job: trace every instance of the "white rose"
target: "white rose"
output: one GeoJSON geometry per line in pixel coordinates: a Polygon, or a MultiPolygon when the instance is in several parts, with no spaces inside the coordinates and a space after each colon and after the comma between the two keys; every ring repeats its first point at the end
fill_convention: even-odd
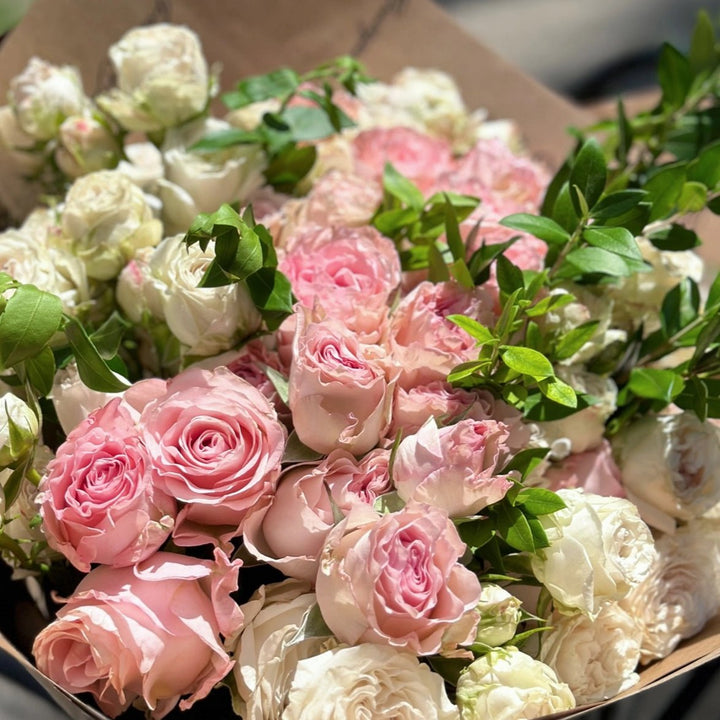
{"type": "Polygon", "coordinates": [[[128,144],[123,148],[126,159],[119,162],[116,170],[129,178],[132,182],[145,191],[150,191],[158,180],[165,176],[161,152],[155,145],[149,142],[137,142],[128,144]]]}
{"type": "Polygon", "coordinates": [[[561,419],[535,423],[533,427],[534,433],[533,444],[550,447],[559,441],[567,441],[562,444],[568,453],[580,453],[600,446],[604,436],[606,421],[616,409],[617,387],[613,380],[590,372],[579,366],[565,367],[560,365],[557,369],[557,375],[577,391],[593,396],[599,402],[561,419]]]}
{"type": "Polygon", "coordinates": [[[0,397],[0,467],[6,467],[29,455],[32,451],[37,441],[39,429],[38,418],[32,410],[22,399],[11,393],[6,393],[0,397]]]}
{"type": "Polygon", "coordinates": [[[76,178],[86,173],[114,167],[118,162],[120,149],[117,141],[106,125],[91,116],[73,116],[66,119],[59,128],[59,144],[55,152],[55,159],[61,171],[71,178],[76,178]]]}
{"type": "MultiPolygon", "coordinates": [[[[612,439],[613,449],[628,497],[639,504],[647,522],[664,530],[662,515],[684,520],[699,516],[720,502],[720,474],[716,471],[720,464],[720,430],[710,422],[701,422],[693,412],[684,412],[672,415],[645,416],[624,429],[612,439]],[[659,511],[659,516],[645,512],[645,506],[659,511]]],[[[672,521],[667,529],[672,530],[672,521]]]]}
{"type": "Polygon", "coordinates": [[[37,140],[48,140],[55,137],[62,122],[69,116],[80,114],[90,104],[83,91],[81,78],[77,69],[69,66],[58,67],[33,56],[22,73],[11,80],[8,96],[10,104],[23,131],[37,140]]]}
{"type": "Polygon", "coordinates": [[[235,284],[213,288],[201,288],[197,287],[214,256],[212,242],[204,252],[198,244],[186,248],[181,234],[164,239],[154,251],[141,254],[122,271],[117,286],[117,300],[121,307],[133,321],[139,322],[144,311],[149,311],[156,319],[164,320],[175,337],[187,347],[187,354],[208,356],[227,350],[239,340],[255,331],[259,327],[261,319],[245,287],[240,284],[235,284]]]}
{"type": "Polygon", "coordinates": [[[576,703],[568,686],[559,680],[551,668],[523,653],[514,646],[494,650],[478,658],[462,672],[458,681],[456,700],[459,706],[462,720],[527,720],[574,708],[576,703]]]}
{"type": "Polygon", "coordinates": [[[168,232],[185,231],[198,213],[214,212],[224,203],[245,203],[250,195],[264,184],[265,155],[259,145],[238,145],[214,152],[193,151],[188,148],[208,134],[230,128],[229,124],[218,119],[207,118],[168,132],[162,149],[165,168],[165,179],[158,182],[159,195],[164,205],[163,215],[168,232]]]}
{"type": "Polygon", "coordinates": [[[299,662],[288,697],[288,704],[282,716],[282,720],[315,720],[319,718],[392,718],[399,720],[457,720],[458,712],[447,696],[442,678],[411,654],[386,646],[371,644],[363,644],[353,647],[337,648],[299,662]]]}
{"type": "Polygon", "coordinates": [[[637,683],[639,677],[635,671],[639,660],[642,631],[632,616],[616,603],[605,603],[596,618],[592,619],[581,613],[567,616],[556,613],[550,618],[551,631],[542,635],[540,659],[554,669],[560,680],[567,683],[578,704],[592,703],[613,697],[637,683]]]}
{"type": "Polygon", "coordinates": [[[696,635],[720,608],[720,524],[709,520],[692,520],[685,526],[680,527],[674,535],[662,535],[657,542],[658,558],[651,573],[642,584],[635,588],[621,603],[636,619],[642,630],[641,662],[647,663],[667,656],[675,649],[681,640],[696,635]]]}
{"type": "Polygon", "coordinates": [[[7,273],[20,283],[34,285],[40,289],[57,295],[62,301],[64,310],[69,313],[73,313],[76,306],[88,297],[87,280],[81,263],[61,248],[49,247],[45,244],[42,232],[31,233],[24,227],[19,230],[8,230],[0,234],[0,271],[7,273]]]}
{"type": "Polygon", "coordinates": [[[577,489],[562,489],[557,493],[566,504],[566,508],[540,518],[550,544],[531,557],[533,573],[545,586],[564,612],[578,610],[592,617],[596,616],[603,602],[620,599],[649,574],[656,557],[652,536],[632,502],[619,498],[607,498],[577,489]]]}
{"type": "Polygon", "coordinates": [[[89,277],[99,280],[109,280],[115,277],[139,248],[157,245],[161,235],[161,223],[152,217],[152,212],[141,190],[122,174],[112,171],[99,171],[78,178],[68,192],[61,216],[61,223],[64,234],[71,240],[73,252],[84,262],[89,277]]]}
{"type": "Polygon", "coordinates": [[[333,637],[308,637],[300,640],[296,637],[306,615],[315,603],[315,597],[308,584],[293,579],[261,586],[241,608],[244,616],[244,627],[238,639],[231,639],[226,645],[236,661],[233,671],[237,692],[233,694],[233,704],[237,713],[247,720],[267,720],[280,717],[286,702],[292,679],[299,661],[338,645],[333,637]]]}
{"type": "Polygon", "coordinates": [[[117,87],[95,99],[99,106],[116,119],[125,130],[151,132],[176,126],[196,116],[204,110],[209,99],[210,81],[207,63],[202,53],[200,41],[196,34],[187,28],[168,24],[158,24],[132,29],[108,50],[117,78],[117,87]]]}
{"type": "Polygon", "coordinates": [[[118,394],[106,393],[93,390],[83,383],[78,374],[77,365],[73,362],[56,373],[50,396],[63,431],[67,434],[80,424],[92,412],[102,407],[118,394]]]}
{"type": "Polygon", "coordinates": [[[667,292],[688,277],[699,283],[703,274],[703,261],[694,251],[660,251],[647,238],[637,237],[637,241],[643,257],[652,267],[650,272],[634,274],[607,288],[606,295],[613,300],[613,324],[620,327],[636,328],[643,322],[646,334],[660,327],[658,311],[667,292]]]}
{"type": "Polygon", "coordinates": [[[33,175],[43,166],[43,153],[33,151],[36,140],[22,130],[15,114],[10,106],[1,106],[0,111],[0,146],[8,151],[10,157],[16,169],[27,177],[33,175]]]}
{"type": "Polygon", "coordinates": [[[499,586],[491,583],[483,583],[481,595],[477,608],[480,614],[480,620],[477,627],[476,642],[492,646],[502,645],[512,639],[522,618],[521,600],[499,586]]]}

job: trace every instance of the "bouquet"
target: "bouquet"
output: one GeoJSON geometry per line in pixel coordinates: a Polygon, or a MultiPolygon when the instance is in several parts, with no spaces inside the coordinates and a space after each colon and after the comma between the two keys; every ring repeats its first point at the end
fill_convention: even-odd
{"type": "Polygon", "coordinates": [[[0,109],[0,139],[46,196],[20,226],[0,233],[0,359],[3,387],[0,411],[0,551],[17,579],[26,581],[48,616],[31,649],[38,669],[69,692],[89,698],[113,718],[135,708],[155,719],[217,702],[216,716],[251,718],[379,717],[418,718],[532,718],[611,698],[636,684],[640,667],[668,655],[716,614],[720,606],[719,343],[720,278],[706,278],[685,215],[718,206],[720,154],[717,100],[720,59],[712,23],[701,13],[689,56],[666,45],[658,68],[663,97],[652,111],[628,119],[620,102],[617,120],[578,134],[576,148],[555,174],[526,154],[513,124],[468,111],[452,79],[437,71],[405,69],[389,84],[372,81],[358,62],[345,56],[302,74],[287,68],[241,80],[223,96],[224,118],[209,114],[220,82],[190,28],[164,24],[133,29],[109,50],[117,85],[90,99],[76,70],[34,58],[11,85],[7,106],[0,109]]]}

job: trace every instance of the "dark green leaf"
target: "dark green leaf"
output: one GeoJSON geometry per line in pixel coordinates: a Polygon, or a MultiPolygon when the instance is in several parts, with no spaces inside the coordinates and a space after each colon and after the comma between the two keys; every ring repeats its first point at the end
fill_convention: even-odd
{"type": "Polygon", "coordinates": [[[464,522],[458,525],[458,532],[462,540],[473,552],[488,543],[495,534],[493,523],[482,518],[468,522],[464,522]]]}
{"type": "Polygon", "coordinates": [[[632,127],[626,116],[625,109],[622,99],[618,97],[617,105],[618,125],[618,142],[616,150],[616,157],[622,165],[626,162],[633,140],[633,132],[632,127]]]}
{"type": "Polygon", "coordinates": [[[672,402],[673,398],[681,392],[684,386],[682,378],[673,371],[651,368],[636,368],[632,369],[627,387],[636,395],[644,398],[661,400],[668,403],[672,402]]]}
{"type": "Polygon", "coordinates": [[[690,163],[687,168],[687,180],[699,182],[712,190],[720,183],[720,141],[715,141],[703,149],[695,160],[690,163]]]}
{"type": "Polygon", "coordinates": [[[709,289],[705,306],[706,311],[713,309],[720,309],[720,273],[717,273],[709,289]]]}
{"type": "Polygon", "coordinates": [[[480,248],[473,253],[468,264],[469,270],[474,280],[476,285],[482,284],[489,278],[491,262],[516,242],[515,238],[508,241],[501,243],[482,244],[480,248]]]}
{"type": "Polygon", "coordinates": [[[314,165],[316,157],[316,150],[314,146],[310,145],[299,147],[292,143],[287,143],[272,157],[265,171],[265,175],[267,182],[280,192],[291,192],[300,180],[304,178],[314,165]]]}
{"type": "Polygon", "coordinates": [[[663,251],[682,251],[692,249],[700,245],[700,240],[695,232],[681,225],[673,223],[669,228],[664,228],[649,235],[649,239],[654,246],[663,251]]]}
{"type": "MultiPolygon", "coordinates": [[[[19,467],[12,471],[9,477],[0,486],[0,491],[3,491],[5,502],[5,509],[10,508],[16,499],[19,493],[24,479],[25,469],[24,467],[19,467]]],[[[0,537],[4,537],[4,533],[0,533],[0,537]]]]}
{"type": "Polygon", "coordinates": [[[498,532],[510,546],[520,551],[529,552],[534,552],[536,548],[532,532],[527,519],[523,512],[517,508],[513,507],[506,503],[501,503],[497,505],[498,526],[498,532]]]}
{"type": "Polygon", "coordinates": [[[435,673],[439,675],[452,686],[456,686],[461,673],[467,666],[468,661],[465,659],[446,657],[439,655],[434,655],[427,658],[430,665],[435,673]]]}
{"type": "Polygon", "coordinates": [[[697,317],[700,303],[700,294],[697,284],[690,278],[686,277],[666,294],[663,300],[660,315],[663,331],[669,337],[674,335],[697,317]]]}
{"type": "Polygon", "coordinates": [[[683,105],[686,98],[692,82],[692,71],[688,59],[670,44],[665,43],[662,48],[658,68],[658,79],[662,92],[662,103],[672,108],[678,108],[683,105]]]}
{"type": "Polygon", "coordinates": [[[599,223],[603,223],[605,220],[618,217],[626,213],[636,207],[640,202],[644,200],[647,194],[644,190],[636,189],[629,189],[608,194],[599,201],[593,210],[592,217],[599,223]]]}
{"type": "Polygon", "coordinates": [[[503,255],[501,255],[497,258],[496,265],[496,272],[498,285],[501,291],[510,294],[518,289],[524,287],[524,280],[522,271],[503,255]]]}
{"type": "Polygon", "coordinates": [[[445,224],[447,244],[453,258],[464,262],[466,253],[464,243],[461,237],[457,215],[453,206],[448,198],[445,208],[445,224]]]}
{"type": "Polygon", "coordinates": [[[236,90],[223,95],[223,102],[231,109],[237,109],[253,103],[274,98],[280,98],[293,92],[301,82],[299,76],[291,69],[283,68],[267,74],[249,77],[238,83],[236,90]]]}
{"type": "Polygon", "coordinates": [[[570,173],[570,160],[566,159],[548,185],[541,207],[541,214],[546,217],[554,217],[554,210],[559,193],[562,187],[567,183],[570,173]]]}
{"type": "Polygon", "coordinates": [[[563,419],[584,408],[588,407],[592,404],[589,400],[587,396],[577,395],[577,407],[571,407],[566,405],[562,405],[551,400],[539,393],[536,393],[528,396],[524,409],[524,416],[529,420],[536,422],[542,422],[563,419]]]}
{"type": "Polygon", "coordinates": [[[549,490],[541,488],[524,488],[518,495],[515,502],[516,506],[521,504],[526,511],[534,515],[539,516],[556,512],[566,507],[564,501],[555,493],[549,490]]]}
{"type": "Polygon", "coordinates": [[[217,260],[218,259],[213,259],[206,269],[198,285],[201,288],[209,288],[220,287],[232,284],[233,280],[221,267],[217,260]]]}
{"type": "Polygon", "coordinates": [[[520,213],[505,217],[500,221],[500,225],[528,233],[550,244],[562,244],[566,242],[570,239],[570,234],[562,227],[550,218],[532,215],[530,214],[520,213]]]}
{"type": "Polygon", "coordinates": [[[555,352],[554,357],[558,360],[564,360],[570,358],[584,346],[594,336],[600,321],[589,321],[563,334],[560,338],[555,346],[555,352]]]}
{"type": "Polygon", "coordinates": [[[27,358],[24,362],[25,369],[28,379],[40,396],[48,396],[52,390],[54,377],[56,369],[55,360],[53,353],[49,346],[45,346],[37,355],[27,358]]]}
{"type": "MultiPolygon", "coordinates": [[[[578,187],[590,208],[594,206],[600,198],[604,190],[607,177],[607,169],[604,154],[597,140],[590,138],[583,144],[572,165],[569,178],[569,185],[578,187]]],[[[571,193],[571,198],[574,202],[575,209],[580,215],[582,211],[575,195],[571,193]]]]}
{"type": "Polygon", "coordinates": [[[713,24],[706,10],[700,10],[697,15],[697,19],[690,46],[689,58],[691,69],[696,73],[705,70],[714,70],[718,63],[718,55],[715,49],[715,34],[713,24]]]}
{"type": "Polygon", "coordinates": [[[503,346],[501,349],[501,356],[504,363],[512,369],[521,374],[530,376],[537,380],[554,376],[554,371],[551,363],[543,354],[531,349],[518,346],[503,346]]]}
{"type": "Polygon", "coordinates": [[[428,278],[430,282],[437,283],[449,281],[450,277],[449,270],[442,253],[434,243],[428,246],[428,278]]]}
{"type": "Polygon", "coordinates": [[[681,193],[686,180],[686,165],[681,162],[664,167],[647,181],[644,188],[648,193],[648,199],[652,204],[652,209],[650,213],[650,221],[664,218],[671,214],[675,209],[680,198],[681,193]]]}
{"type": "Polygon", "coordinates": [[[570,186],[566,183],[559,190],[552,214],[552,219],[556,221],[559,225],[569,232],[573,232],[579,223],[579,217],[570,194],[570,186]]]}
{"type": "Polygon", "coordinates": [[[79,374],[83,383],[92,389],[101,392],[121,392],[129,387],[129,383],[112,372],[95,347],[81,324],[76,319],[67,319],[64,330],[75,356],[79,374]]]}
{"type": "Polygon", "coordinates": [[[593,247],[584,247],[572,251],[566,256],[565,262],[558,272],[558,277],[574,277],[585,274],[602,274],[619,277],[632,275],[634,271],[629,266],[625,259],[601,248],[593,247]]]}
{"type": "Polygon", "coordinates": [[[605,227],[593,226],[583,230],[583,238],[591,245],[605,250],[619,256],[642,260],[642,255],[633,235],[626,229],[622,227],[605,227]]]}
{"type": "Polygon", "coordinates": [[[18,363],[39,353],[50,340],[59,328],[62,317],[62,302],[57,296],[40,290],[32,285],[20,285],[8,301],[4,311],[0,317],[0,361],[5,368],[9,368],[18,363]]]}
{"type": "Polygon", "coordinates": [[[288,315],[292,313],[292,308],[295,301],[290,282],[284,274],[273,268],[262,268],[247,278],[246,282],[253,300],[270,330],[275,330],[288,315]]]}

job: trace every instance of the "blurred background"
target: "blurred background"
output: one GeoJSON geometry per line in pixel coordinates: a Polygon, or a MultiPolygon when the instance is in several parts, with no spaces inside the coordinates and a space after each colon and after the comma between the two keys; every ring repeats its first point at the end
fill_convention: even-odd
{"type": "MultiPolygon", "coordinates": [[[[648,94],[656,87],[655,68],[660,46],[666,40],[683,51],[687,50],[698,10],[705,8],[714,20],[720,19],[720,0],[539,0],[435,0],[467,32],[529,75],[566,97],[601,110],[619,94],[637,95],[641,106],[651,104],[648,94]]],[[[713,720],[720,717],[720,661],[715,661],[649,692],[617,702],[601,711],[591,711],[583,716],[590,720],[713,720]]],[[[12,659],[0,652],[0,720],[60,720],[68,716],[42,697],[42,691],[12,659]]],[[[0,37],[12,29],[31,5],[33,0],[0,0],[0,37]]],[[[9,613],[9,598],[0,603],[0,611],[9,613]]]]}

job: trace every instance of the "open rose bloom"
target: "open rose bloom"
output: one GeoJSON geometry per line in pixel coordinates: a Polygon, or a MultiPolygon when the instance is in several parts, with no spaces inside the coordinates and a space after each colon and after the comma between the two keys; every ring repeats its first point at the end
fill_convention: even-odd
{"type": "MultiPolygon", "coordinates": [[[[717,369],[720,279],[701,289],[698,261],[679,216],[717,194],[716,145],[696,163],[626,173],[593,139],[579,144],[564,176],[526,151],[512,122],[498,124],[466,106],[455,80],[442,71],[408,67],[389,82],[371,81],[350,57],[306,73],[284,70],[224,84],[227,113],[215,118],[219,80],[212,35],[181,25],[147,22],[114,39],[108,58],[114,74],[96,97],[84,94],[80,71],[33,59],[12,84],[0,117],[0,143],[43,183],[50,201],[0,237],[0,556],[33,592],[47,619],[31,646],[37,670],[113,717],[182,718],[184,712],[256,720],[395,718],[402,720],[527,720],[610,699],[638,685],[718,616],[720,602],[720,378],[717,369]],[[662,179],[682,171],[670,185],[684,188],[675,203],[662,179]]],[[[366,27],[357,10],[380,2],[344,5],[349,21],[366,27]]],[[[241,33],[232,42],[234,54],[248,53],[241,33]]]]}

